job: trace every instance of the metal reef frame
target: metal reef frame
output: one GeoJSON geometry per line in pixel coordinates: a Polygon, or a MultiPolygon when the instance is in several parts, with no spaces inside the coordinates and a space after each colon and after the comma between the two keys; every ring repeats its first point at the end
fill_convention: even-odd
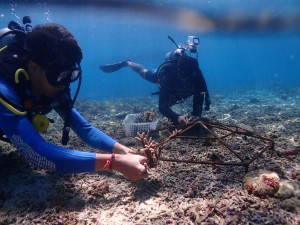
{"type": "Polygon", "coordinates": [[[144,151],[148,159],[150,168],[156,167],[159,161],[163,161],[181,163],[187,163],[202,164],[213,165],[236,166],[244,166],[247,173],[250,164],[263,154],[267,150],[274,150],[274,140],[258,135],[253,132],[235,125],[227,125],[219,123],[206,121],[201,119],[198,119],[186,125],[182,125],[174,126],[169,124],[164,128],[158,131],[167,130],[173,130],[168,137],[161,141],[162,142],[157,143],[150,137],[151,131],[149,131],[146,133],[137,133],[136,139],[142,144],[143,148],[134,152],[140,154],[140,151],[144,151]],[[241,162],[236,163],[217,161],[210,161],[188,160],[175,159],[171,158],[163,157],[162,154],[165,144],[175,138],[200,139],[212,140],[216,140],[233,154],[241,162]],[[225,138],[232,135],[236,135],[236,134],[254,138],[259,139],[266,143],[264,147],[248,160],[243,159],[241,155],[236,152],[231,146],[224,141],[225,138]],[[186,136],[183,136],[183,134],[197,125],[199,125],[204,129],[212,136],[210,137],[186,136]],[[226,135],[220,136],[213,131],[213,129],[223,130],[228,132],[226,135]]]}

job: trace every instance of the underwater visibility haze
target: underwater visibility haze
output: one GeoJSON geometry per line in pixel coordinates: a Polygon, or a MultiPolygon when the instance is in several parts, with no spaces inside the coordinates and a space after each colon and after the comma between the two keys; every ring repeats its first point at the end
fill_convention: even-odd
{"type": "Polygon", "coordinates": [[[144,80],[127,67],[113,73],[106,74],[99,70],[99,65],[118,62],[129,59],[142,64],[147,68],[157,68],[164,60],[164,55],[169,51],[175,49],[175,45],[168,39],[169,34],[179,44],[183,44],[187,39],[187,35],[197,35],[200,39],[200,43],[198,60],[203,73],[206,79],[210,92],[227,91],[237,89],[248,89],[278,85],[287,89],[300,88],[300,2],[295,0],[286,1],[282,0],[266,1],[254,0],[250,1],[236,0],[185,0],[159,1],[64,1],[11,1],[0,4],[0,22],[1,28],[6,27],[9,21],[13,20],[21,23],[23,16],[31,16],[32,26],[44,23],[59,23],[68,28],[78,41],[83,51],[84,57],[82,61],[83,81],[79,98],[103,99],[141,97],[147,96],[158,90],[157,86],[144,80]]]}
{"type": "MultiPolygon", "coordinates": [[[[37,169],[25,162],[32,149],[16,135],[12,136],[14,143],[21,146],[19,151],[9,144],[1,141],[0,152],[0,224],[120,224],[124,225],[141,224],[300,224],[300,69],[300,0],[13,0],[0,1],[0,27],[5,28],[11,20],[21,23],[24,16],[30,16],[33,26],[45,23],[56,23],[64,25],[76,38],[83,51],[82,69],[83,73],[81,88],[74,107],[91,124],[122,144],[134,150],[152,151],[149,162],[160,163],[151,169],[148,177],[140,181],[131,182],[116,171],[99,171],[95,173],[64,174],[37,169]],[[166,119],[158,110],[158,95],[149,96],[158,90],[158,86],[143,79],[129,68],[123,68],[112,73],[104,73],[98,66],[120,62],[129,59],[150,68],[156,68],[164,62],[166,53],[177,48],[168,37],[172,37],[178,45],[185,43],[189,35],[197,35],[200,40],[198,60],[207,84],[212,104],[209,110],[202,113],[203,119],[187,123],[188,133],[185,126],[170,126],[166,119]],[[157,129],[147,134],[136,134],[137,127],[145,127],[140,116],[151,118],[157,129]],[[132,137],[127,136],[125,118],[133,113],[139,114],[136,126],[130,129],[132,137]]],[[[39,139],[61,147],[62,129],[66,128],[61,117],[54,110],[46,116],[55,121],[39,139]]],[[[75,157],[72,150],[103,152],[95,146],[89,146],[71,130],[68,145],[70,158],[75,157]]],[[[179,115],[190,115],[192,97],[185,101],[172,107],[179,115]]],[[[79,82],[75,81],[71,88],[74,93],[79,82]]],[[[112,170],[113,160],[117,159],[112,155],[109,166],[112,170]]],[[[89,125],[84,127],[90,131],[95,132],[89,125]]],[[[29,139],[35,136],[27,131],[29,139]]],[[[33,157],[39,161],[38,152],[33,157]]],[[[48,163],[47,157],[42,161],[48,163]]],[[[107,160],[103,170],[107,168],[107,160]]]]}

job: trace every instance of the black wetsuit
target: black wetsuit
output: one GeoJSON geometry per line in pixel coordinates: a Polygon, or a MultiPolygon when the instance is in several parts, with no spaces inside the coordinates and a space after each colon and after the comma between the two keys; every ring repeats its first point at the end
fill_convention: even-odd
{"type": "Polygon", "coordinates": [[[180,115],[173,111],[170,107],[175,104],[193,95],[193,110],[191,115],[200,117],[202,115],[203,105],[204,99],[207,108],[210,105],[209,94],[207,87],[206,82],[196,60],[190,57],[186,57],[185,62],[179,64],[178,60],[167,61],[160,66],[157,70],[149,70],[146,74],[145,79],[153,83],[158,83],[159,87],[159,109],[160,113],[171,120],[174,124],[178,124],[178,118],[180,115]]]}

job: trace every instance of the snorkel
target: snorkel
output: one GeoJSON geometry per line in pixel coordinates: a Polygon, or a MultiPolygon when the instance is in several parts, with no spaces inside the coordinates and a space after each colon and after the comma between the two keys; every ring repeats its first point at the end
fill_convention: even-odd
{"type": "Polygon", "coordinates": [[[170,42],[174,43],[174,44],[177,48],[181,48],[179,46],[171,36],[168,36],[168,38],[172,41],[170,42]]]}
{"type": "Polygon", "coordinates": [[[174,40],[171,36],[168,36],[168,37],[171,41],[176,47],[176,49],[167,53],[165,56],[165,59],[166,61],[171,60],[175,60],[179,59],[179,57],[185,54],[185,48],[179,46],[174,40]]]}

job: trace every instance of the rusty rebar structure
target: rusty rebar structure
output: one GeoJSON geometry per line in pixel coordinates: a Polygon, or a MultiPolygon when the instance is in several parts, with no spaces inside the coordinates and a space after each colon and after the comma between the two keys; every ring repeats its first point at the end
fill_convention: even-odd
{"type": "MultiPolygon", "coordinates": [[[[237,126],[211,122],[199,119],[188,124],[176,126],[168,125],[158,132],[167,131],[169,135],[164,139],[158,142],[153,140],[150,136],[151,132],[145,133],[138,133],[136,139],[142,144],[143,148],[135,152],[140,154],[142,150],[147,157],[149,162],[149,167],[156,167],[159,161],[164,161],[180,163],[188,163],[201,164],[214,165],[237,166],[241,166],[245,167],[245,171],[248,171],[249,165],[267,150],[274,150],[274,141],[256,134],[249,130],[237,126]],[[217,159],[213,160],[182,159],[165,157],[163,155],[164,146],[173,139],[189,139],[194,141],[202,139],[208,148],[211,142],[217,142],[221,144],[225,150],[232,154],[240,162],[228,162],[217,159]],[[252,138],[261,141],[262,146],[258,146],[259,150],[251,156],[243,157],[242,153],[235,150],[234,149],[231,144],[227,143],[227,139],[233,139],[233,137],[238,135],[241,135],[240,140],[245,140],[252,138]],[[188,133],[193,130],[201,130],[205,132],[205,135],[196,136],[188,133]]],[[[255,152],[253,148],[253,152],[255,152]]]]}

